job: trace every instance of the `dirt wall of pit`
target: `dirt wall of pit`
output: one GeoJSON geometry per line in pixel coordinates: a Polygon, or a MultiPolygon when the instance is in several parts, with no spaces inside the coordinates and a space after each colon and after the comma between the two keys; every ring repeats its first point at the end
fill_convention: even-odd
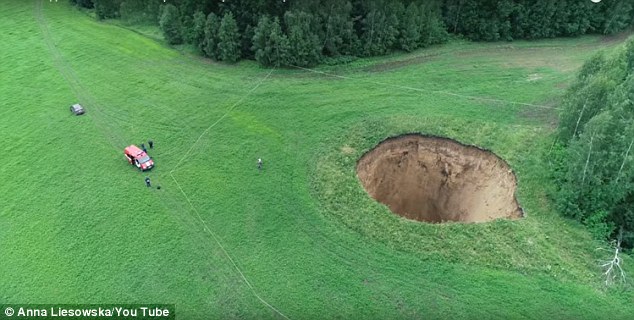
{"type": "Polygon", "coordinates": [[[409,219],[437,223],[448,221],[471,222],[483,222],[501,218],[520,218],[523,214],[515,196],[517,180],[507,163],[491,152],[472,146],[465,145],[450,139],[416,134],[409,134],[387,139],[370,151],[363,155],[357,164],[357,174],[367,192],[378,201],[387,205],[393,212],[409,219]]]}

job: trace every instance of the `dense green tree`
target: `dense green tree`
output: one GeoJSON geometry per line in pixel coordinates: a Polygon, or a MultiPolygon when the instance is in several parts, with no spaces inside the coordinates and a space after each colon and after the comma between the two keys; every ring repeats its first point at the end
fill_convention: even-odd
{"type": "Polygon", "coordinates": [[[212,11],[207,17],[204,30],[204,39],[202,44],[204,55],[215,60],[219,59],[218,45],[219,41],[218,33],[220,26],[220,19],[212,11]]]}
{"type": "Polygon", "coordinates": [[[554,1],[543,1],[539,2],[534,2],[530,5],[528,18],[530,23],[528,23],[528,29],[526,32],[526,38],[534,39],[541,38],[547,38],[556,36],[557,29],[553,26],[555,20],[556,8],[554,1]]]}
{"type": "Polygon", "coordinates": [[[577,79],[572,85],[565,98],[563,104],[563,111],[560,118],[559,140],[566,144],[580,135],[584,130],[586,123],[595,116],[608,108],[608,99],[610,94],[616,87],[627,75],[627,68],[625,62],[625,56],[618,59],[606,57],[605,53],[601,52],[592,57],[584,64],[579,72],[577,79]],[[615,61],[623,61],[618,63],[615,61]]]}
{"type": "Polygon", "coordinates": [[[160,27],[163,33],[166,40],[169,44],[178,44],[182,43],[182,28],[180,16],[178,10],[175,6],[171,4],[166,4],[162,10],[161,16],[159,22],[160,27]]]}
{"type": "MultiPolygon", "coordinates": [[[[183,18],[186,17],[193,17],[194,13],[198,11],[203,11],[205,4],[208,0],[171,0],[178,8],[183,18]]],[[[152,1],[157,1],[155,0],[149,0],[152,1]]],[[[166,1],[169,2],[171,1],[166,1]]]]}
{"type": "Polygon", "coordinates": [[[161,3],[153,0],[144,0],[145,4],[143,11],[144,16],[147,20],[148,21],[152,23],[159,24],[160,16],[162,5],[161,3]]]}
{"type": "Polygon", "coordinates": [[[452,33],[458,33],[458,28],[461,24],[461,20],[462,12],[464,5],[468,0],[445,0],[443,4],[443,17],[444,21],[448,28],[448,31],[452,33]]]}
{"type": "Polygon", "coordinates": [[[610,34],[623,30],[632,24],[632,8],[633,4],[629,1],[603,1],[599,3],[594,3],[590,1],[571,0],[443,0],[443,16],[450,32],[462,34],[472,40],[485,40],[533,38],[540,38],[560,36],[571,36],[583,34],[589,31],[610,34]]]}
{"type": "Polygon", "coordinates": [[[93,0],[96,16],[100,19],[106,19],[115,18],[119,16],[119,12],[120,0],[93,0]]]}
{"type": "Polygon", "coordinates": [[[270,36],[271,31],[271,27],[272,21],[268,15],[261,16],[255,29],[254,30],[254,34],[252,40],[252,47],[251,49],[254,53],[255,59],[261,64],[266,66],[270,65],[269,62],[269,57],[270,53],[266,51],[271,48],[267,48],[267,43],[270,36]]]}
{"type": "Polygon", "coordinates": [[[243,32],[241,32],[241,38],[240,49],[244,58],[249,59],[255,59],[254,53],[252,49],[252,40],[255,34],[255,27],[249,24],[245,27],[243,32]]]}
{"type": "Polygon", "coordinates": [[[448,38],[448,33],[445,25],[441,18],[441,5],[440,1],[424,1],[419,7],[419,13],[422,22],[420,25],[420,47],[425,47],[433,44],[444,43],[448,38]]]}
{"type": "Polygon", "coordinates": [[[399,36],[399,48],[406,51],[412,51],[418,48],[421,43],[421,28],[426,15],[422,15],[419,7],[412,1],[406,9],[402,11],[402,16],[400,17],[399,36]]]}
{"type": "Polygon", "coordinates": [[[562,15],[566,17],[566,19],[561,19],[559,26],[560,29],[558,34],[565,36],[575,36],[585,34],[590,27],[590,19],[588,13],[592,11],[591,7],[593,4],[587,1],[565,1],[559,5],[558,16],[562,15]]]}
{"type": "Polygon", "coordinates": [[[389,5],[384,8],[385,3],[379,2],[370,3],[369,11],[362,21],[362,28],[363,32],[361,38],[363,49],[362,54],[366,56],[381,55],[388,53],[393,47],[397,40],[399,29],[398,16],[399,13],[395,5],[389,5]]]}
{"type": "Polygon", "coordinates": [[[136,17],[143,15],[143,9],[141,1],[135,1],[125,0],[120,3],[119,10],[119,14],[121,19],[128,21],[134,21],[136,17]]]}
{"type": "Polygon", "coordinates": [[[282,32],[281,25],[279,20],[276,16],[272,21],[271,28],[271,32],[269,36],[269,40],[267,46],[272,53],[270,60],[272,65],[277,67],[287,65],[289,58],[290,43],[286,35],[282,32]]]}
{"type": "Polygon", "coordinates": [[[93,0],[70,0],[70,2],[71,4],[86,8],[94,8],[94,4],[93,0]]]}
{"type": "MultiPolygon", "coordinates": [[[[172,0],[167,2],[176,9],[178,23],[172,17],[175,9],[155,0],[70,0],[73,4],[89,7],[94,5],[97,16],[101,19],[120,17],[132,22],[150,22],[159,24],[168,42],[176,44],[184,41],[200,48],[205,55],[218,59],[218,31],[221,23],[219,18],[214,27],[213,36],[208,40],[207,33],[201,31],[202,13],[223,17],[230,11],[233,16],[240,36],[238,49],[240,57],[255,58],[256,54],[253,48],[260,47],[253,42],[261,15],[269,16],[272,25],[274,18],[282,19],[281,32],[276,38],[284,47],[278,51],[286,54],[285,63],[304,65],[313,65],[327,57],[329,63],[339,61],[349,61],[352,56],[369,56],[386,54],[396,49],[408,51],[446,41],[450,33],[461,35],[471,40],[490,41],[568,36],[576,36],[588,33],[611,34],[621,31],[634,24],[634,4],[630,1],[603,1],[599,3],[583,0],[312,0],[290,1],[248,0],[219,1],[215,0],[172,0]],[[170,23],[160,25],[166,8],[170,8],[167,16],[170,23]]],[[[269,31],[267,39],[271,39],[269,31]]]]}
{"type": "Polygon", "coordinates": [[[584,222],[596,236],[602,238],[615,237],[623,231],[623,246],[634,248],[634,71],[628,67],[628,60],[634,53],[634,39],[627,44],[610,55],[600,54],[595,56],[585,64],[564,100],[564,109],[561,116],[560,141],[563,148],[562,156],[558,158],[555,174],[560,189],[556,197],[559,210],[566,215],[584,222]]]}
{"type": "Polygon", "coordinates": [[[626,44],[625,63],[627,64],[627,68],[626,69],[629,74],[634,73],[634,41],[630,41],[626,44]]]}
{"type": "Polygon", "coordinates": [[[600,31],[604,34],[612,34],[625,29],[632,23],[631,17],[631,13],[633,9],[633,5],[631,1],[604,1],[602,13],[604,17],[602,23],[600,31]]]}
{"type": "Polygon", "coordinates": [[[218,56],[220,60],[230,62],[236,62],[240,57],[240,36],[237,24],[231,12],[226,12],[222,19],[218,33],[219,44],[218,42],[218,56]]]}
{"type": "Polygon", "coordinates": [[[290,49],[290,45],[288,39],[281,29],[279,19],[276,17],[271,20],[268,16],[262,16],[259,21],[254,33],[253,44],[253,49],[257,61],[264,66],[274,66],[279,67],[287,64],[289,58],[288,53],[290,49]]]}
{"type": "Polygon", "coordinates": [[[288,63],[302,67],[315,65],[320,62],[321,57],[322,43],[320,43],[319,38],[312,28],[314,24],[315,17],[311,14],[301,11],[297,12],[291,11],[287,11],[284,17],[286,28],[290,45],[289,50],[289,59],[288,63]]]}
{"type": "Polygon", "coordinates": [[[322,7],[321,14],[324,23],[324,53],[331,56],[348,55],[352,55],[356,52],[358,44],[358,38],[354,28],[354,24],[351,16],[352,6],[351,1],[342,1],[337,0],[328,2],[322,7]]]}
{"type": "Polygon", "coordinates": [[[193,16],[186,15],[182,13],[181,14],[181,38],[184,43],[192,44],[193,42],[193,38],[195,37],[194,28],[193,16]]]}
{"type": "Polygon", "coordinates": [[[190,43],[203,52],[203,45],[205,38],[205,31],[206,17],[202,11],[195,11],[193,18],[193,29],[191,38],[190,43]]]}

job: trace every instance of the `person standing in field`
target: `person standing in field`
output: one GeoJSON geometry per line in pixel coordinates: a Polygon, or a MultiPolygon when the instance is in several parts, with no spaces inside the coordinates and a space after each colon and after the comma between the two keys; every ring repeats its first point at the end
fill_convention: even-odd
{"type": "Polygon", "coordinates": [[[154,140],[148,140],[148,144],[150,149],[153,149],[154,142],[152,141],[154,140]]]}
{"type": "Polygon", "coordinates": [[[145,152],[147,152],[146,147],[144,143],[141,144],[141,149],[145,152]]]}
{"type": "Polygon", "coordinates": [[[147,187],[151,187],[151,182],[149,177],[147,177],[146,176],[145,181],[147,187]]]}
{"type": "Polygon", "coordinates": [[[262,170],[263,163],[261,158],[258,158],[257,164],[258,170],[262,171],[260,170],[262,170]]]}

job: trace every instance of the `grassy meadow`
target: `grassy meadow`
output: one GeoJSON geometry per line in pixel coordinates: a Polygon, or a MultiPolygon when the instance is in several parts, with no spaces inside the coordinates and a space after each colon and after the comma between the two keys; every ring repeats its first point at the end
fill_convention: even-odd
{"type": "MultiPolygon", "coordinates": [[[[178,319],[259,318],[322,319],[631,319],[634,312],[634,295],[629,288],[605,289],[598,260],[610,257],[580,224],[559,217],[546,195],[553,187],[548,171],[548,155],[553,142],[559,101],[583,61],[597,51],[619,45],[621,38],[587,37],[511,43],[471,43],[458,41],[408,54],[358,60],[348,65],[320,67],[316,70],[264,69],[249,61],[233,65],[220,64],[168,47],[162,42],[108,22],[100,22],[64,2],[26,1],[0,3],[0,207],[0,303],[176,303],[178,319]],[[467,225],[457,224],[432,225],[403,220],[369,197],[355,176],[356,160],[384,138],[410,132],[442,135],[492,150],[512,166],[518,177],[518,198],[527,215],[526,219],[467,225]],[[142,174],[124,160],[123,147],[154,139],[156,169],[142,174]],[[87,108],[86,116],[71,116],[67,106],[79,102],[87,108]],[[144,187],[145,175],[162,189],[144,187]],[[265,162],[261,173],[255,167],[259,157],[265,162]]],[[[634,276],[633,259],[625,258],[626,270],[634,276]]]]}

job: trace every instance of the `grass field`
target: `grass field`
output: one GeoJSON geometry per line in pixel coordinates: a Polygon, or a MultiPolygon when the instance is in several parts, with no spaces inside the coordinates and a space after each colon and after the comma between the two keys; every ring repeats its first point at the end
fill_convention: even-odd
{"type": "MultiPolygon", "coordinates": [[[[618,45],[620,40],[591,37],[524,42],[476,44],[458,41],[404,55],[359,60],[349,65],[319,68],[318,72],[295,69],[263,69],[248,61],[230,67],[176,51],[153,39],[109,23],[98,22],[61,1],[2,1],[0,13],[0,164],[0,303],[176,303],[178,319],[252,318],[427,319],[631,319],[634,312],[634,295],[631,290],[604,288],[597,260],[610,256],[579,224],[558,217],[546,195],[553,186],[548,175],[548,155],[556,125],[557,103],[583,61],[598,50],[618,45]],[[446,136],[490,149],[508,161],[518,175],[518,199],[528,215],[522,220],[470,225],[457,224],[431,225],[402,220],[368,197],[354,174],[356,159],[386,137],[410,131],[446,136]],[[126,163],[121,150],[128,144],[138,144],[150,138],[157,144],[151,153],[158,166],[147,174],[161,190],[145,188],[143,175],[126,163]],[[88,109],[85,116],[73,117],[67,106],[79,101],[88,109]],[[264,171],[255,169],[258,157],[264,159],[264,171]]],[[[626,258],[625,267],[633,275],[632,259],[626,258]]]]}

